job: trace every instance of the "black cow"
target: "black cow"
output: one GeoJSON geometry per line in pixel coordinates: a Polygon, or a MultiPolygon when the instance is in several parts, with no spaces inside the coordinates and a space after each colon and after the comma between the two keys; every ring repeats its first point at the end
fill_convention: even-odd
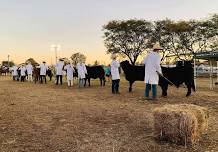
{"type": "MultiPolygon", "coordinates": [[[[95,79],[99,78],[100,80],[100,82],[101,86],[105,86],[105,80],[106,82],[105,78],[105,74],[104,70],[102,66],[86,66],[87,72],[84,86],[86,86],[86,83],[87,79],[90,87],[90,79],[95,79]]],[[[74,77],[78,77],[78,73],[76,68],[74,68],[74,77]]]]}
{"type": "Polygon", "coordinates": [[[87,73],[84,86],[86,86],[86,83],[87,79],[90,87],[90,79],[95,79],[99,78],[101,86],[105,86],[105,80],[106,82],[105,77],[105,72],[102,66],[86,66],[87,72],[87,73]]]}
{"type": "MultiPolygon", "coordinates": [[[[190,96],[191,94],[191,87],[195,92],[194,77],[194,71],[190,63],[179,66],[170,68],[166,67],[160,67],[162,68],[162,72],[165,77],[178,87],[182,84],[183,84],[184,82],[188,89],[186,96],[190,96]]],[[[129,92],[133,91],[132,90],[132,86],[135,81],[144,81],[145,71],[145,67],[143,66],[134,66],[130,64],[129,65],[129,61],[123,61],[122,63],[121,61],[121,66],[125,74],[125,77],[128,82],[129,80],[129,92]]],[[[159,80],[159,86],[161,87],[162,91],[162,96],[167,96],[167,91],[169,83],[171,86],[172,84],[162,77],[160,77],[159,80]]]]}

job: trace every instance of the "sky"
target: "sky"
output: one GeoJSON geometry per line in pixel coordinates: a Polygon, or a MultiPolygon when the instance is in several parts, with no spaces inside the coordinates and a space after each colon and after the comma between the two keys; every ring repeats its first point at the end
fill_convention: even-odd
{"type": "Polygon", "coordinates": [[[110,60],[110,56],[106,54],[106,48],[104,47],[102,26],[106,24],[111,20],[144,19],[153,21],[155,20],[168,18],[174,20],[203,19],[208,17],[214,13],[218,13],[218,0],[0,0],[0,61],[7,60],[7,56],[10,55],[10,60],[13,60],[16,64],[21,63],[31,57],[35,59],[39,63],[45,60],[49,63],[55,63],[55,53],[51,48],[51,44],[57,44],[62,46],[58,52],[58,57],[65,57],[69,58],[73,53],[80,52],[87,56],[87,63],[92,63],[96,60],[100,61],[101,64],[107,64],[110,60]]]}

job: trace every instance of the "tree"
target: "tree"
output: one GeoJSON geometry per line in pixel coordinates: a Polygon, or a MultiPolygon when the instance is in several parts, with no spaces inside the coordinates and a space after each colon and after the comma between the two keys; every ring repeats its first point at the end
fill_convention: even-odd
{"type": "Polygon", "coordinates": [[[162,62],[167,56],[168,54],[169,56],[172,51],[172,48],[170,43],[171,41],[171,34],[169,30],[167,29],[167,25],[172,23],[172,21],[168,19],[165,20],[157,21],[156,20],[153,24],[151,37],[149,42],[149,46],[152,47],[152,45],[158,42],[159,42],[160,45],[163,49],[160,53],[162,57],[162,62]]]}
{"type": "Polygon", "coordinates": [[[8,67],[8,64],[10,68],[11,67],[15,65],[13,61],[8,61],[10,62],[6,61],[2,61],[2,66],[8,67]]]}
{"type": "Polygon", "coordinates": [[[26,63],[30,62],[33,66],[38,66],[40,64],[36,62],[33,58],[28,58],[30,59],[27,59],[25,63],[26,63]]]}
{"type": "Polygon", "coordinates": [[[63,58],[59,58],[63,60],[64,64],[68,63],[66,62],[70,62],[70,60],[68,58],[64,57],[63,58]]]}
{"type": "Polygon", "coordinates": [[[79,61],[82,60],[84,63],[86,60],[86,56],[81,53],[78,52],[78,53],[71,54],[73,55],[70,57],[72,61],[72,63],[75,67],[79,61]]]}
{"type": "Polygon", "coordinates": [[[130,19],[132,20],[122,21],[118,21],[114,20],[109,22],[108,24],[103,26],[104,36],[104,42],[107,49],[107,53],[111,53],[111,54],[115,53],[122,56],[122,57],[126,57],[130,60],[131,64],[135,65],[136,62],[139,55],[141,55],[148,47],[149,38],[150,38],[152,24],[149,22],[144,20],[140,20],[130,19]]]}
{"type": "Polygon", "coordinates": [[[214,47],[215,49],[215,42],[217,42],[217,28],[215,22],[215,16],[211,19],[197,21],[199,20],[179,21],[177,22],[168,20],[164,20],[155,22],[155,30],[154,30],[152,35],[153,41],[159,41],[162,46],[163,46],[165,50],[164,54],[166,55],[166,53],[174,55],[181,60],[188,60],[192,59],[195,54],[195,53],[209,51],[213,50],[214,47]]]}

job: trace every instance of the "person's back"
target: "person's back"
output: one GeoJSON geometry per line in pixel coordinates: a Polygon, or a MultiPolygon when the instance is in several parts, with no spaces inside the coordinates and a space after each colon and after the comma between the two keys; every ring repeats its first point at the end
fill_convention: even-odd
{"type": "Polygon", "coordinates": [[[33,67],[31,64],[29,64],[26,66],[27,72],[28,75],[32,75],[33,67]]]}
{"type": "MultiPolygon", "coordinates": [[[[145,73],[149,73],[150,76],[156,76],[156,77],[158,76],[157,72],[160,72],[161,74],[160,63],[160,59],[161,61],[159,54],[155,52],[153,52],[153,51],[149,53],[144,62],[145,66],[145,73]]],[[[156,82],[153,82],[150,78],[148,81],[152,84],[156,84],[156,82]]]]}
{"type": "Polygon", "coordinates": [[[117,57],[114,53],[112,56],[112,61],[110,65],[111,70],[112,82],[112,93],[115,94],[120,94],[119,89],[119,85],[120,79],[119,70],[120,64],[116,61],[116,57],[117,57]]]}
{"type": "Polygon", "coordinates": [[[153,47],[153,51],[150,52],[145,58],[143,62],[144,65],[145,63],[145,76],[144,81],[146,85],[145,93],[145,97],[148,99],[150,99],[149,96],[150,89],[152,89],[152,99],[156,99],[157,95],[157,86],[159,79],[159,74],[162,75],[162,72],[160,64],[161,60],[161,59],[158,53],[159,50],[163,50],[162,49],[159,45],[160,44],[155,44],[153,47]]]}

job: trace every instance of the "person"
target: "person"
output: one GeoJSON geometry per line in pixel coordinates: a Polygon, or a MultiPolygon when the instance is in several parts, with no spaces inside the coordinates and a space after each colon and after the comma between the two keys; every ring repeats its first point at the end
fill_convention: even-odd
{"type": "Polygon", "coordinates": [[[27,66],[26,64],[27,75],[28,77],[27,78],[29,82],[32,82],[33,80],[32,76],[33,72],[33,67],[31,63],[32,62],[28,62],[27,66]]]}
{"type": "Polygon", "coordinates": [[[157,53],[161,50],[163,50],[158,43],[153,46],[153,51],[152,51],[147,55],[143,61],[143,63],[145,66],[145,76],[144,81],[146,85],[145,90],[145,98],[149,100],[152,99],[152,100],[156,100],[157,98],[157,87],[159,79],[159,75],[162,75],[162,72],[160,64],[161,60],[161,58],[159,54],[157,53]],[[152,91],[152,98],[149,98],[149,93],[151,89],[152,91]]]}
{"type": "Polygon", "coordinates": [[[74,69],[71,63],[69,62],[67,62],[67,64],[64,68],[65,71],[66,69],[67,77],[67,82],[69,87],[73,86],[73,75],[74,69]]]}
{"type": "Polygon", "coordinates": [[[21,72],[21,82],[24,82],[25,81],[26,73],[26,68],[23,63],[20,68],[21,72]]]}
{"type": "Polygon", "coordinates": [[[112,85],[112,93],[115,94],[120,94],[119,89],[120,76],[119,72],[119,68],[120,66],[119,62],[116,61],[117,56],[114,54],[112,54],[112,61],[110,65],[111,69],[111,73],[112,85]]]}
{"type": "Polygon", "coordinates": [[[12,70],[12,76],[14,81],[19,80],[18,77],[18,70],[17,72],[18,68],[16,65],[14,65],[11,70],[12,70]]]}
{"type": "Polygon", "coordinates": [[[78,81],[78,86],[79,88],[84,87],[86,75],[87,74],[87,70],[85,65],[82,61],[81,59],[77,65],[78,77],[79,83],[78,81]]]}
{"type": "Polygon", "coordinates": [[[107,78],[109,83],[110,79],[110,74],[111,76],[110,72],[111,74],[110,69],[110,65],[106,66],[108,67],[105,67],[104,71],[105,69],[105,75],[107,78]]]}
{"type": "Polygon", "coordinates": [[[47,66],[45,61],[44,60],[42,64],[40,64],[40,80],[42,84],[43,82],[43,78],[44,80],[46,85],[46,73],[48,69],[48,66],[47,66]]]}
{"type": "Polygon", "coordinates": [[[59,59],[59,61],[56,65],[56,85],[58,85],[59,81],[59,77],[60,79],[60,84],[62,85],[63,71],[64,63],[62,59],[59,59]]]}

